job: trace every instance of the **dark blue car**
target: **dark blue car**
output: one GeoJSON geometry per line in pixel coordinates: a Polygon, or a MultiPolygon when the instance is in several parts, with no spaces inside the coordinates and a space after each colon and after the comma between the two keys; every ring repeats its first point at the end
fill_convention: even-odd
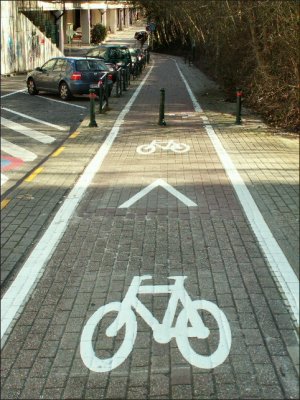
{"type": "Polygon", "coordinates": [[[90,85],[94,85],[101,81],[103,82],[107,74],[108,90],[110,95],[113,86],[112,75],[109,69],[103,61],[94,58],[78,57],[57,57],[49,60],[41,67],[39,67],[27,74],[26,81],[29,94],[35,95],[42,91],[54,93],[58,93],[62,100],[68,100],[74,95],[89,94],[90,85]]]}

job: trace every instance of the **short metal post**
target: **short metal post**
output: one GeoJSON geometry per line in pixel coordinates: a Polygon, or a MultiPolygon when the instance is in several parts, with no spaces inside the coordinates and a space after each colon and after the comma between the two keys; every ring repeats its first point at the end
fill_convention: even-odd
{"type": "Polygon", "coordinates": [[[122,92],[121,74],[121,69],[118,69],[117,72],[116,89],[116,96],[119,97],[121,96],[122,92]]]}
{"type": "Polygon", "coordinates": [[[119,95],[122,96],[122,91],[123,91],[122,87],[123,83],[122,68],[120,68],[119,71],[119,95]]]}
{"type": "Polygon", "coordinates": [[[130,74],[131,76],[131,64],[128,64],[127,69],[128,84],[129,87],[131,83],[130,74]]]}
{"type": "Polygon", "coordinates": [[[108,108],[108,104],[109,106],[108,101],[109,96],[108,93],[108,76],[106,73],[105,77],[104,92],[105,96],[104,97],[106,101],[106,108],[108,108]]]}
{"type": "Polygon", "coordinates": [[[161,125],[165,126],[166,124],[165,120],[164,119],[164,112],[165,94],[165,90],[163,87],[160,91],[160,104],[159,115],[159,119],[158,124],[161,125]]]}
{"type": "Polygon", "coordinates": [[[242,123],[241,118],[242,99],[243,94],[241,89],[239,88],[238,87],[236,94],[237,99],[236,116],[236,124],[240,124],[242,123]]]}
{"type": "Polygon", "coordinates": [[[95,118],[95,100],[96,96],[95,91],[94,89],[89,89],[90,105],[90,120],[89,127],[97,127],[97,124],[95,118]]]}
{"type": "Polygon", "coordinates": [[[101,81],[99,81],[99,109],[99,113],[102,114],[103,112],[103,82],[101,81]]]}
{"type": "Polygon", "coordinates": [[[123,91],[124,91],[128,90],[126,88],[126,69],[122,67],[122,68],[121,72],[122,70],[123,85],[123,91]]]}

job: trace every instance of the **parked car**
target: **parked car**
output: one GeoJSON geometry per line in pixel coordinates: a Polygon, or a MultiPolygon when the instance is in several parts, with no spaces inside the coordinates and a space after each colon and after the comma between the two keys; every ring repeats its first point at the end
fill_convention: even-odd
{"type": "Polygon", "coordinates": [[[95,60],[94,58],[78,57],[57,57],[49,60],[41,67],[36,68],[27,74],[26,81],[29,95],[35,95],[42,91],[54,93],[58,93],[62,100],[68,100],[74,95],[78,95],[89,94],[90,85],[97,83],[103,79],[106,72],[108,79],[109,94],[110,94],[113,86],[113,78],[108,67],[100,60],[95,60]]]}
{"type": "Polygon", "coordinates": [[[105,62],[105,63],[110,69],[113,74],[113,80],[115,83],[116,77],[116,72],[118,68],[127,65],[131,68],[131,57],[128,46],[112,45],[101,45],[86,52],[86,56],[90,58],[96,58],[100,59],[105,62]]]}

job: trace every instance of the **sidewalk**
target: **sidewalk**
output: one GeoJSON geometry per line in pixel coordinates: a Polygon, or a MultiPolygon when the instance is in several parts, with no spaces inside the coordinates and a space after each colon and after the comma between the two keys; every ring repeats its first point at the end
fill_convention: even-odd
{"type": "MultiPolygon", "coordinates": [[[[39,241],[25,264],[24,283],[5,288],[1,296],[21,292],[36,273],[38,281],[6,339],[2,352],[2,398],[87,399],[193,399],[298,398],[298,341],[293,313],[278,285],[279,277],[270,271],[270,256],[263,247],[270,237],[264,230],[261,238],[254,234],[252,223],[260,212],[295,273],[299,274],[298,185],[298,141],[292,137],[276,135],[247,109],[243,116],[243,125],[234,125],[235,105],[223,102],[222,92],[199,71],[175,57],[151,54],[151,62],[138,80],[134,80],[121,98],[110,98],[110,110],[103,115],[96,114],[97,128],[88,128],[89,118],[85,119],[76,133],[65,142],[64,158],[47,159],[42,174],[26,188],[26,193],[33,194],[46,206],[45,198],[55,204],[39,241]],[[106,329],[114,319],[106,315],[100,325],[97,310],[104,306],[115,314],[129,289],[138,288],[133,278],[145,275],[153,277],[141,285],[150,287],[137,297],[159,321],[163,320],[174,281],[168,278],[185,276],[183,302],[192,301],[181,314],[170,342],[167,327],[159,333],[141,306],[136,312],[124,306],[127,321],[115,337],[109,337],[106,329]],[[241,181],[231,182],[232,165],[221,161],[216,149],[222,150],[220,143],[230,157],[258,207],[249,220],[238,196],[241,181]],[[190,314],[196,306],[210,332],[206,339],[187,338],[190,314]],[[161,87],[166,91],[165,116],[166,126],[158,126],[158,113],[161,87]],[[186,144],[188,151],[180,154],[163,148],[170,141],[186,144]],[[185,77],[203,109],[196,110],[180,74],[185,77]],[[162,146],[149,154],[137,151],[140,146],[149,145],[154,139],[162,146]],[[162,290],[168,284],[168,294],[162,290]],[[100,362],[112,356],[112,361],[100,362]],[[94,314],[98,320],[89,320],[94,314]]],[[[8,219],[17,211],[13,202],[5,211],[8,219]]],[[[173,311],[177,317],[182,308],[181,302],[173,311]]],[[[132,294],[132,308],[140,303],[132,294]]],[[[18,196],[25,195],[25,188],[20,186],[18,196]]],[[[18,298],[9,311],[17,307],[18,298]]],[[[176,294],[183,293],[178,285],[176,294]]]]}
{"type": "MultiPolygon", "coordinates": [[[[136,31],[142,30],[146,29],[142,21],[138,21],[133,25],[123,29],[122,31],[118,31],[114,34],[108,34],[103,44],[111,44],[128,45],[132,47],[136,47],[136,40],[134,39],[134,35],[136,31]]],[[[78,56],[85,55],[87,51],[96,45],[90,44],[91,45],[82,44],[78,44],[65,44],[65,56],[78,56]]]]}

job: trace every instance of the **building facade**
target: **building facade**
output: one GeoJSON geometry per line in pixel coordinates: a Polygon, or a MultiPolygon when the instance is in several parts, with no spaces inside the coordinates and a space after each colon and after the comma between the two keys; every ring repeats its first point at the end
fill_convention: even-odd
{"type": "Polygon", "coordinates": [[[102,23],[111,34],[130,26],[136,19],[136,10],[129,1],[79,1],[75,2],[67,1],[22,1],[1,1],[1,75],[5,75],[27,71],[43,64],[47,59],[64,54],[65,43],[72,43],[75,37],[81,44],[90,45],[91,29],[95,24],[102,23]]]}

